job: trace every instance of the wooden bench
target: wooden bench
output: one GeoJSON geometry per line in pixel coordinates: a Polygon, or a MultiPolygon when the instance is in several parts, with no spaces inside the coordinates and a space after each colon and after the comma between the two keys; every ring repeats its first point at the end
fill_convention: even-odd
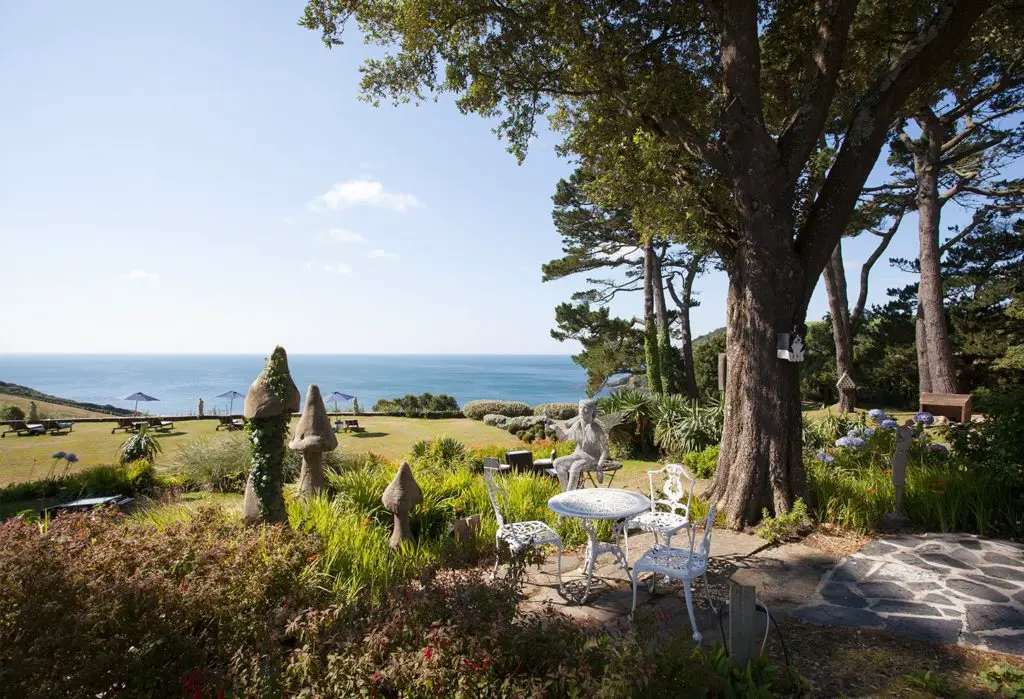
{"type": "Polygon", "coordinates": [[[340,420],[335,422],[335,432],[339,431],[339,428],[346,432],[362,432],[366,430],[358,424],[358,420],[352,419],[346,419],[342,421],[340,420]]]}
{"type": "Polygon", "coordinates": [[[972,413],[972,394],[921,393],[920,396],[919,411],[925,411],[964,423],[969,423],[972,413]]]}

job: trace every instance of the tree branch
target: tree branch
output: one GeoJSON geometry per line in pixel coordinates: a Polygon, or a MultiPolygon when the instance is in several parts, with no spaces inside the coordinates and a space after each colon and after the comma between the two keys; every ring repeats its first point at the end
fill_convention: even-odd
{"type": "Polygon", "coordinates": [[[796,247],[804,263],[804,303],[808,302],[818,281],[818,277],[848,223],[862,187],[876,161],[897,111],[916,88],[920,87],[937,66],[947,61],[969,35],[976,21],[991,4],[991,0],[945,0],[931,21],[927,22],[888,69],[881,73],[857,102],[840,150],[806,222],[797,236],[796,247]]]}
{"type": "Polygon", "coordinates": [[[781,158],[790,177],[795,179],[802,170],[816,143],[830,109],[851,26],[858,0],[817,0],[816,5],[818,43],[812,54],[812,73],[800,96],[800,106],[790,117],[778,141],[781,158]]]}
{"type": "Polygon", "coordinates": [[[863,264],[860,272],[859,291],[856,303],[850,315],[851,336],[855,334],[863,313],[866,304],[870,271],[874,265],[884,252],[893,238],[905,214],[901,212],[894,220],[893,224],[882,234],[880,242],[867,261],[863,264]]]}
{"type": "Polygon", "coordinates": [[[940,256],[946,252],[952,247],[968,236],[985,220],[986,216],[989,211],[989,207],[983,207],[974,213],[971,223],[966,226],[953,237],[940,246],[939,251],[940,256]]]}

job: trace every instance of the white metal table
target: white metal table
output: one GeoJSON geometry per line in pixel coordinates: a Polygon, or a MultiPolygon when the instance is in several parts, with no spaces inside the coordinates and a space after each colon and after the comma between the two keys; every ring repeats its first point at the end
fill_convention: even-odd
{"type": "Polygon", "coordinates": [[[560,516],[580,518],[588,537],[585,569],[588,574],[584,602],[589,596],[596,558],[603,553],[612,553],[628,574],[628,562],[625,554],[618,543],[618,536],[622,523],[617,523],[615,527],[615,541],[611,542],[598,541],[595,524],[596,520],[625,520],[650,509],[653,504],[647,497],[639,493],[622,489],[608,488],[596,489],[576,489],[558,494],[549,499],[548,504],[549,508],[560,516]]]}

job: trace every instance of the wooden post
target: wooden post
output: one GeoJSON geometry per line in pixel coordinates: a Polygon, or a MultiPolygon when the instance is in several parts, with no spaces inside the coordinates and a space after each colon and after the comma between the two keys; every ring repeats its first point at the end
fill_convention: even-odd
{"type": "Polygon", "coordinates": [[[730,580],[729,601],[729,647],[730,657],[734,665],[742,666],[755,657],[756,639],[756,590],[754,586],[743,585],[730,580]]]}
{"type": "Polygon", "coordinates": [[[718,389],[720,393],[724,393],[726,391],[727,353],[718,353],[718,389]]]}

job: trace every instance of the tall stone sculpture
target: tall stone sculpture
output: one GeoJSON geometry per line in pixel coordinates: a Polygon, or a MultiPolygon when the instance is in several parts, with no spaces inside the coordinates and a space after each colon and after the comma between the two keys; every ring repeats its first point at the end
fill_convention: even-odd
{"type": "Polygon", "coordinates": [[[246,425],[253,447],[253,459],[246,486],[243,504],[243,518],[247,523],[270,522],[283,522],[286,518],[283,494],[283,463],[285,446],[291,414],[299,409],[300,395],[290,375],[285,350],[278,345],[269,357],[263,370],[250,387],[246,395],[243,414],[246,419],[246,425]]]}
{"type": "Polygon", "coordinates": [[[899,529],[909,524],[910,520],[902,511],[902,500],[905,492],[906,482],[906,467],[909,450],[915,431],[913,420],[907,420],[904,425],[896,428],[894,453],[890,462],[895,495],[895,510],[883,516],[881,524],[881,528],[888,530],[894,530],[899,529]]]}
{"type": "Polygon", "coordinates": [[[38,415],[37,407],[34,401],[29,401],[29,409],[28,413],[27,420],[31,422],[35,422],[39,420],[38,415]]]}
{"type": "Polygon", "coordinates": [[[409,513],[416,505],[421,503],[423,498],[421,489],[413,477],[410,467],[407,462],[402,462],[394,478],[385,491],[381,499],[385,509],[393,513],[394,519],[393,533],[389,542],[392,549],[398,548],[403,541],[414,542],[409,519],[409,513]]]}
{"type": "Polygon", "coordinates": [[[204,415],[204,402],[202,398],[199,398],[198,403],[198,417],[203,419],[204,415]]]}
{"type": "Polygon", "coordinates": [[[338,444],[337,438],[334,432],[318,387],[311,384],[308,388],[302,415],[296,427],[294,436],[289,445],[290,449],[302,452],[302,463],[298,488],[300,496],[311,496],[318,490],[323,490],[326,486],[322,461],[322,452],[334,450],[338,444]]]}
{"type": "Polygon", "coordinates": [[[553,465],[563,490],[575,488],[580,473],[592,469],[596,470],[598,483],[603,481],[603,466],[608,457],[608,440],[605,431],[596,419],[597,406],[596,401],[585,399],[579,402],[579,416],[564,434],[566,438],[574,440],[576,444],[575,451],[571,454],[555,459],[553,465]]]}

